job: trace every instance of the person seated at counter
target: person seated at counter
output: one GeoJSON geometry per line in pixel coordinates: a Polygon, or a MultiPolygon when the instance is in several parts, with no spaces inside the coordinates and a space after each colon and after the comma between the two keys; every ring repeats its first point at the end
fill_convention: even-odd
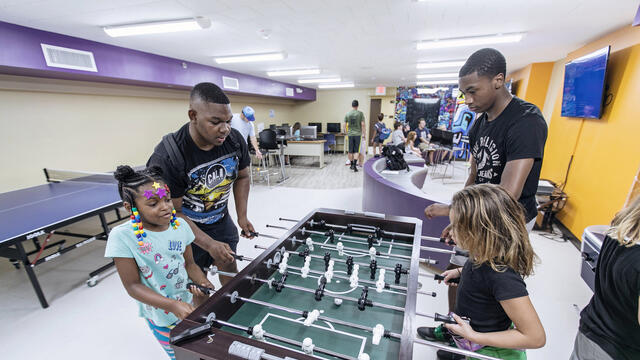
{"type": "Polygon", "coordinates": [[[297,122],[293,125],[292,132],[294,140],[298,141],[302,140],[301,135],[301,130],[300,132],[301,126],[302,125],[298,122],[297,122]]]}
{"type": "Polygon", "coordinates": [[[422,157],[422,152],[416,147],[415,147],[414,143],[417,137],[417,133],[415,131],[411,131],[408,135],[405,142],[405,153],[408,154],[413,154],[417,156],[422,157]]]}

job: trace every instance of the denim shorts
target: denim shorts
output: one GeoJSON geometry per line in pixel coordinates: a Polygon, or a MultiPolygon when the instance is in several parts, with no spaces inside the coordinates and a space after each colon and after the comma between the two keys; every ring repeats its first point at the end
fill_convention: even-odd
{"type": "MultiPolygon", "coordinates": [[[[236,252],[239,236],[237,228],[228,213],[217,223],[205,226],[207,227],[200,229],[215,240],[228,244],[231,249],[234,253],[236,252]]],[[[194,243],[193,242],[192,247],[194,260],[196,264],[203,268],[210,267],[213,263],[213,259],[208,252],[204,250],[194,243]]]]}

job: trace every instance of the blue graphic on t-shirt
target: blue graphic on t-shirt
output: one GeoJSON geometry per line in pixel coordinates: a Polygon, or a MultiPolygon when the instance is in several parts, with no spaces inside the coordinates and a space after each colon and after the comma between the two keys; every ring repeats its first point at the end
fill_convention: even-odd
{"type": "Polygon", "coordinates": [[[231,188],[238,175],[239,160],[235,153],[233,153],[210,162],[201,165],[191,170],[188,174],[190,180],[183,201],[183,213],[196,223],[210,224],[216,223],[222,219],[226,213],[227,205],[227,201],[230,194],[231,188]]]}

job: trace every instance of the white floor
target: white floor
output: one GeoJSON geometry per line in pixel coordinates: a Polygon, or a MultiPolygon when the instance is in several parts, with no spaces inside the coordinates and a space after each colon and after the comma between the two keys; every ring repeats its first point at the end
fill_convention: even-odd
{"type": "MultiPolygon", "coordinates": [[[[35,268],[50,304],[49,309],[41,309],[24,270],[16,270],[5,260],[0,260],[0,317],[5,325],[0,328],[3,359],[36,358],[61,359],[74,359],[89,356],[94,359],[164,359],[165,355],[141,319],[137,318],[135,305],[123,289],[117,275],[108,276],[91,289],[85,285],[86,275],[106,261],[102,258],[104,243],[96,242],[35,268]]],[[[541,261],[534,276],[526,280],[530,294],[547,332],[547,344],[543,349],[527,351],[529,359],[565,359],[569,357],[579,318],[577,309],[584,307],[592,294],[579,276],[580,253],[569,243],[554,241],[534,233],[530,238],[541,261]]],[[[265,224],[292,225],[277,221],[278,217],[298,218],[312,210],[321,207],[360,210],[362,202],[362,188],[328,190],[256,186],[251,189],[249,208],[250,219],[260,233],[279,235],[282,230],[266,229],[265,224]]],[[[421,311],[447,313],[446,287],[424,277],[420,278],[424,290],[435,290],[438,294],[437,298],[418,295],[418,307],[421,311]]],[[[252,258],[260,252],[252,246],[257,244],[270,245],[272,239],[241,240],[238,253],[252,258]]],[[[435,185],[442,180],[429,180],[424,189],[438,189],[438,196],[445,198],[463,184],[435,185]]],[[[414,359],[435,359],[435,350],[417,344],[414,348],[414,359]]],[[[416,318],[417,325],[430,324],[427,319],[416,318]]]]}

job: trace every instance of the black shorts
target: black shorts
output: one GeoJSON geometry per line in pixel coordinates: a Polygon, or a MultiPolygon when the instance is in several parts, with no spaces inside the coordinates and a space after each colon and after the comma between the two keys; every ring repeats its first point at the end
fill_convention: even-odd
{"type": "MultiPolygon", "coordinates": [[[[232,251],[236,252],[239,236],[237,228],[228,213],[217,223],[212,225],[207,225],[207,229],[202,229],[207,235],[211,236],[214,240],[223,242],[228,244],[232,251]]],[[[208,252],[204,250],[194,243],[192,245],[193,258],[196,264],[203,268],[210,267],[213,263],[213,259],[208,252]]]]}
{"type": "Polygon", "coordinates": [[[348,143],[349,141],[348,148],[348,153],[352,154],[361,152],[360,151],[361,135],[357,135],[359,136],[348,136],[348,143]]]}

